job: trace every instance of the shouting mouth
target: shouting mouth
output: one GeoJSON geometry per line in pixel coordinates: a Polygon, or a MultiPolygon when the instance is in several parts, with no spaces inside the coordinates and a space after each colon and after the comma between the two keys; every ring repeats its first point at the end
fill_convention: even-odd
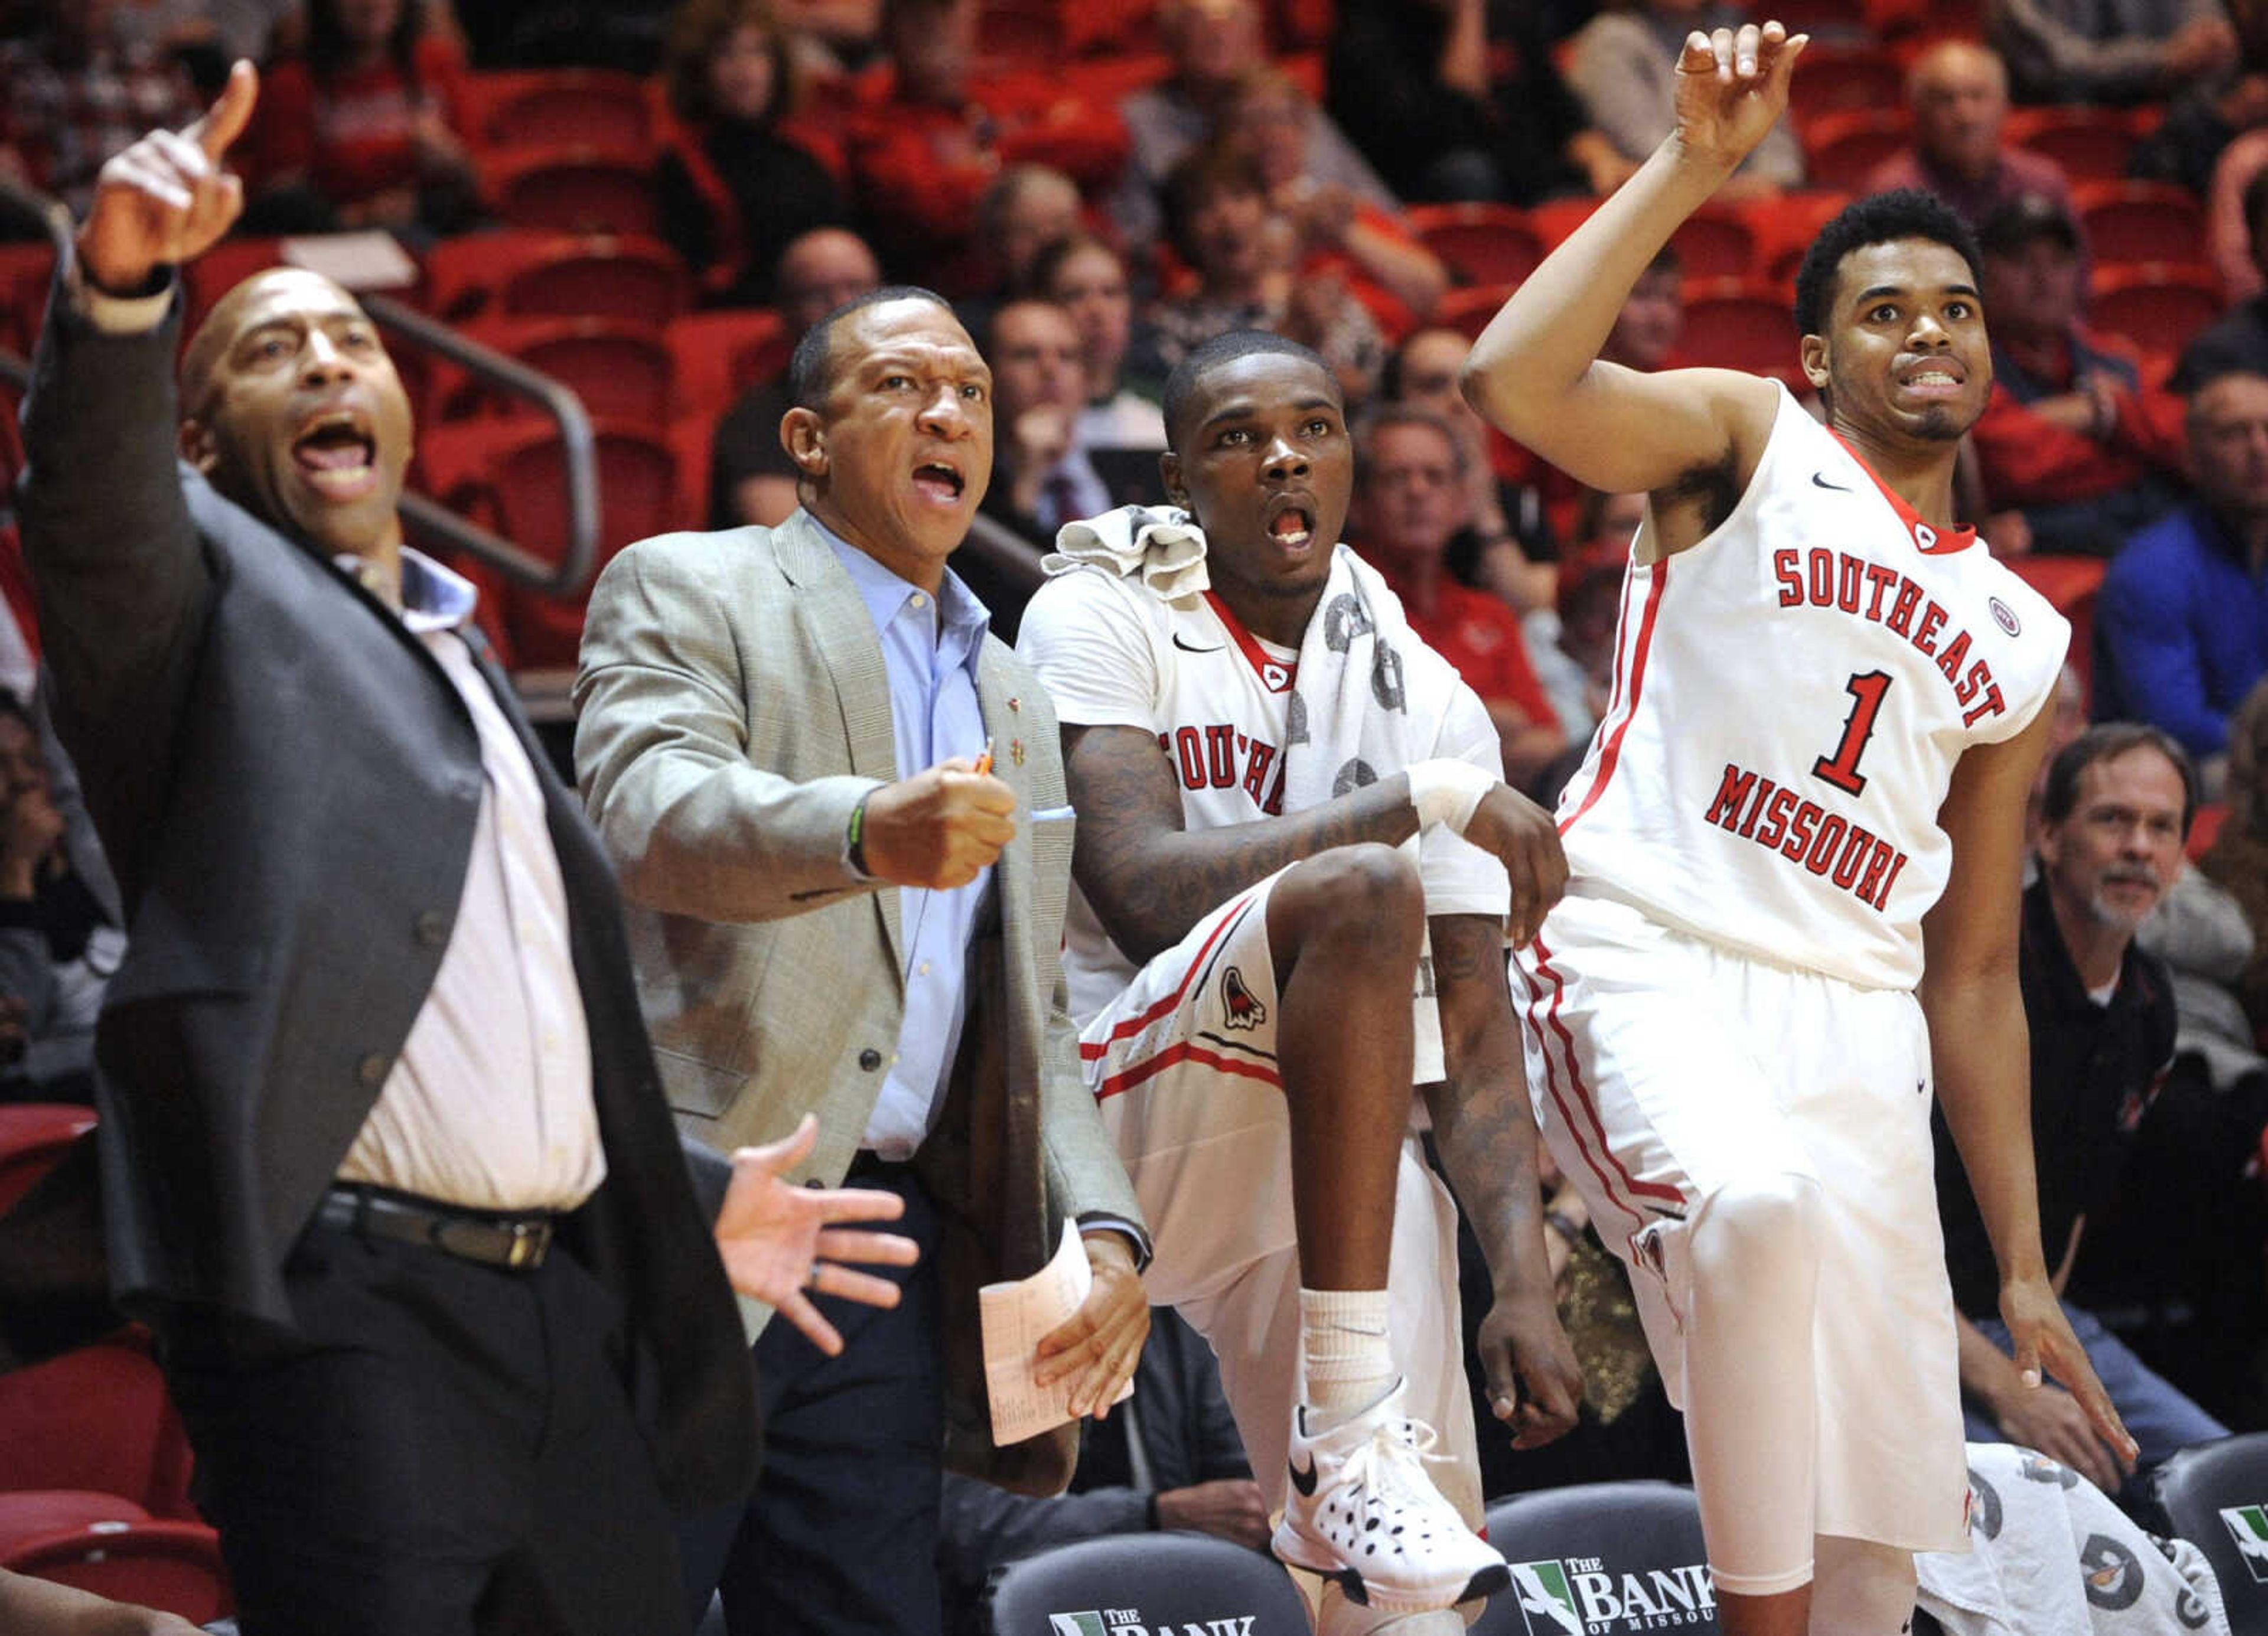
{"type": "Polygon", "coordinates": [[[965,490],[966,480],[962,473],[949,462],[933,460],[917,466],[911,475],[916,491],[929,503],[943,506],[957,506],[965,490]]]}
{"type": "Polygon", "coordinates": [[[1267,523],[1268,534],[1275,542],[1292,552],[1303,551],[1313,543],[1315,520],[1311,510],[1298,502],[1285,502],[1272,510],[1267,523]]]}
{"type": "Polygon", "coordinates": [[[375,443],[366,416],[356,409],[342,409],[320,413],[307,422],[291,445],[293,464],[307,484],[326,498],[337,501],[358,500],[375,490],[378,478],[375,443]]]}

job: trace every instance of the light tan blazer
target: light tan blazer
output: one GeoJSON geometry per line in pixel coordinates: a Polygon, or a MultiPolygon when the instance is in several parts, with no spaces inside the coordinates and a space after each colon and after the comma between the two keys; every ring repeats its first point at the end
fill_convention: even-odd
{"type": "MultiPolygon", "coordinates": [[[[903,937],[895,891],[857,881],[843,862],[846,822],[862,793],[898,776],[885,663],[870,614],[820,529],[800,511],[779,527],[659,536],[630,545],[609,563],[591,595],[577,684],[576,769],[588,809],[622,879],[644,1005],[666,1089],[683,1128],[720,1149],[779,1138],[815,1109],[820,1139],[796,1177],[833,1186],[846,1172],[895,1056],[902,1015],[903,937]]],[[[988,636],[979,660],[978,696],[998,776],[1016,791],[1020,821],[996,869],[993,903],[971,949],[970,1012],[945,1111],[920,1157],[924,1175],[956,1228],[943,1255],[953,1395],[948,1456],[958,1467],[1019,1487],[1059,1486],[1069,1472],[1061,1440],[1000,1461],[990,1452],[976,1335],[975,1283],[1034,1271],[1053,1249],[1064,1220],[1098,1211],[1139,1224],[1139,1208],[1080,1076],[1059,962],[1073,825],[1023,816],[1067,806],[1055,712],[1037,682],[1004,644],[988,636]]],[[[752,1336],[770,1311],[746,1302],[752,1336]]]]}

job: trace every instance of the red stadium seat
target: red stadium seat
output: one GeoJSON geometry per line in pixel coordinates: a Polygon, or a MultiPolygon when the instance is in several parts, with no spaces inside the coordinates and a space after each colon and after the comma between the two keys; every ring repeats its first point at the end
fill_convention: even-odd
{"type": "Polygon", "coordinates": [[[1172,59],[1161,52],[1151,51],[1121,55],[1116,53],[1057,65],[1056,73],[1065,92],[1100,107],[1114,107],[1128,95],[1162,82],[1172,73],[1172,59]]]}
{"type": "Polygon", "coordinates": [[[1747,217],[1759,240],[1759,271],[1767,282],[1792,295],[1795,274],[1810,246],[1828,221],[1851,203],[1851,194],[1828,190],[1806,190],[1756,202],[1748,206],[1747,217]]]}
{"type": "MultiPolygon", "coordinates": [[[[466,335],[562,381],[579,396],[590,414],[661,424],[676,409],[673,353],[656,328],[615,319],[504,316],[465,325],[466,335]]],[[[482,413],[516,413],[530,409],[524,400],[488,392],[477,380],[452,369],[436,393],[436,418],[456,419],[482,413]]]]}
{"type": "Polygon", "coordinates": [[[89,1491],[117,1496],[160,1518],[195,1518],[188,1491],[192,1460],[187,1439],[157,1366],[145,1352],[117,1341],[105,1341],[0,1376],[0,1448],[5,1448],[4,1480],[10,1487],[89,1491]]]}
{"type": "MultiPolygon", "coordinates": [[[[1822,117],[1850,111],[1899,108],[1904,105],[1905,70],[1895,56],[1874,45],[1832,46],[1817,41],[1803,54],[1800,70],[1790,83],[1790,113],[1800,129],[1807,129],[1822,117]]],[[[1827,0],[1839,6],[1848,0],[1827,0]]],[[[1790,21],[1791,33],[1800,26],[1790,21]]]]}
{"type": "Polygon", "coordinates": [[[748,387],[783,372],[796,337],[786,333],[778,313],[765,309],[740,309],[689,314],[672,321],[666,333],[666,341],[674,358],[677,397],[676,412],[715,417],[726,410],[748,387]]]}
{"type": "Polygon", "coordinates": [[[1797,332],[1788,301],[1779,291],[1760,281],[1749,279],[1690,280],[1683,291],[1684,322],[1675,361],[1681,365],[1728,368],[1775,376],[1799,391],[1808,389],[1800,370],[1797,332]]]}
{"type": "Polygon", "coordinates": [[[43,314],[54,270],[53,248],[43,243],[0,245],[0,346],[28,354],[33,345],[43,314]]]}
{"type": "Polygon", "coordinates": [[[486,166],[488,191],[494,212],[509,225],[569,233],[652,234],[658,225],[658,208],[648,167],[642,162],[593,147],[571,146],[514,151],[491,155],[486,166]]]}
{"type": "MultiPolygon", "coordinates": [[[[421,442],[419,461],[429,492],[490,524],[504,537],[538,556],[556,561],[565,548],[568,516],[563,464],[554,425],[515,419],[437,427],[421,442]]],[[[600,564],[627,543],[656,534],[703,524],[706,498],[687,494],[681,480],[679,455],[669,431],[641,424],[593,419],[600,493],[600,564]]],[[[506,656],[515,668],[575,666],[581,628],[584,597],[560,601],[476,569],[474,576],[496,589],[490,601],[506,656]]]]}
{"type": "Polygon", "coordinates": [[[2228,809],[2225,803],[2207,803],[2198,807],[2193,815],[2191,830],[2185,844],[2188,857],[2193,861],[2200,859],[2209,851],[2228,817],[2228,809]]]}
{"type": "Polygon", "coordinates": [[[2125,109],[2082,106],[2017,107],[2009,114],[2005,129],[2005,141],[2055,160],[2074,183],[2123,179],[2137,138],[2132,118],[2125,109]]]}
{"type": "Polygon", "coordinates": [[[979,56],[995,64],[1012,67],[1046,64],[1063,61],[1072,53],[1064,8],[1055,0],[985,0],[979,17],[977,49],[979,56]]]}
{"type": "Polygon", "coordinates": [[[232,238],[223,240],[182,269],[186,304],[181,335],[185,343],[222,297],[248,276],[284,264],[282,238],[232,238]]]}
{"type": "Polygon", "coordinates": [[[1848,109],[1822,115],[1803,129],[1808,181],[1815,188],[1847,192],[1861,191],[1874,168],[1908,144],[1911,135],[1909,117],[1901,107],[1848,109]]]}
{"type": "Polygon", "coordinates": [[[474,140],[482,150],[585,146],[642,159],[650,158],[655,145],[656,115],[653,96],[645,81],[630,73],[594,69],[553,69],[472,75],[466,81],[473,104],[474,140]]]}
{"type": "Polygon", "coordinates": [[[1526,277],[1541,261],[1547,247],[1526,214],[1507,205],[1484,203],[1417,204],[1407,210],[1408,225],[1422,243],[1458,276],[1476,284],[1517,282],[1526,277]]]}
{"type": "Polygon", "coordinates": [[[1598,209],[1599,200],[1588,195],[1572,195],[1544,202],[1528,211],[1529,220],[1541,237],[1547,250],[1557,247],[1598,209]]]}
{"type": "Polygon", "coordinates": [[[2098,558],[2073,556],[2037,555],[2007,559],[2007,565],[2034,588],[2069,621],[2073,630],[2067,660],[2090,694],[2093,651],[2093,613],[2108,564],[2098,558]]]}
{"type": "Polygon", "coordinates": [[[138,1504],[120,1496],[92,1491],[67,1489],[0,1490],[0,1552],[20,1542],[65,1530],[82,1529],[102,1523],[149,1522],[148,1512],[138,1504]]]}
{"type": "Polygon", "coordinates": [[[436,315],[454,323],[487,313],[527,315],[613,317],[659,326],[691,307],[691,281],[675,254],[659,240],[608,235],[581,236],[541,232],[507,232],[444,240],[434,247],[425,264],[424,306],[436,315]]]}
{"type": "Polygon", "coordinates": [[[1432,313],[1432,324],[1459,331],[1470,338],[1476,338],[1518,286],[1506,284],[1452,290],[1445,294],[1432,313]]]}
{"type": "Polygon", "coordinates": [[[79,1139],[95,1126],[96,1116],[92,1108],[72,1104],[25,1103],[0,1106],[0,1214],[4,1214],[79,1139]]]}
{"type": "Polygon", "coordinates": [[[2092,275],[2089,320],[2097,328],[2124,337],[2146,351],[2177,358],[2191,339],[2221,315],[2223,304],[2220,278],[2208,266],[2174,266],[2147,264],[2098,267],[2092,275]]]}
{"type": "Polygon", "coordinates": [[[0,1556],[0,1568],[70,1586],[129,1604],[154,1608],[200,1625],[228,1615],[233,1605],[216,1530],[200,1523],[180,1522],[110,1522],[63,1530],[18,1543],[0,1556]]]}
{"type": "Polygon", "coordinates": [[[1688,277],[1729,277],[1747,276],[1756,269],[1758,235],[1747,219],[1735,210],[1705,206],[1680,227],[1670,241],[1679,255],[1682,271],[1688,277]]]}
{"type": "Polygon", "coordinates": [[[2209,262],[2202,209],[2193,195],[2169,183],[2123,181],[2088,183],[2074,188],[2074,199],[2094,261],[2099,265],[2151,262],[2202,265],[2209,262]]]}

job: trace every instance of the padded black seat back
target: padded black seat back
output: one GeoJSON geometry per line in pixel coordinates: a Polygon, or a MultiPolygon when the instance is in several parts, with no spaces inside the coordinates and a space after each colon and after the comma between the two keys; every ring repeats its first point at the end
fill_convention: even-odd
{"type": "Polygon", "coordinates": [[[1062,1546],[1006,1566],[995,1573],[986,1610],[994,1636],[1310,1636],[1305,1601],[1282,1567],[1267,1557],[1209,1537],[1179,1533],[1112,1536],[1062,1546]]]}
{"type": "Polygon", "coordinates": [[[2255,1433],[2191,1447],[2176,1454],[2156,1470],[2153,1481],[2155,1496],[2172,1533],[2196,1544],[2210,1560],[2223,1594],[2231,1629],[2240,1632],[2268,1630],[2268,1433],[2255,1433]]]}
{"type": "Polygon", "coordinates": [[[1594,1630],[1673,1628],[1683,1632],[1718,1631],[1697,1505],[1690,1489],[1660,1481],[1632,1481],[1571,1486],[1501,1500],[1487,1511],[1489,1539],[1513,1566],[1513,1583],[1492,1601],[1469,1636],[1584,1636],[1594,1630]]]}

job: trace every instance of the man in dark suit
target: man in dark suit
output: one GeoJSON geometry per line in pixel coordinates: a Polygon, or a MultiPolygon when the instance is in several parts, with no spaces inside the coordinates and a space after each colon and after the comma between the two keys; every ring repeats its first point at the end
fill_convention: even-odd
{"type": "MultiPolygon", "coordinates": [[[[412,431],[405,394],[370,321],[336,285],[297,269],[264,272],[225,296],[187,351],[179,428],[171,366],[180,321],[176,269],[225,233],[242,200],[218,159],[250,116],[256,81],[241,63],[209,116],[185,134],[155,131],[110,161],[59,277],[27,403],[21,518],[62,732],[121,884],[131,944],[97,1034],[102,1212],[114,1299],[151,1325],[197,1454],[200,1502],[221,1529],[247,1636],[666,1632],[681,1619],[671,1514],[727,1501],[751,1482],[757,1438],[750,1369],[727,1279],[817,1321],[796,1293],[818,1253],[858,1258],[890,1247],[821,1234],[827,1210],[779,1177],[813,1133],[739,1156],[715,1242],[695,1197],[642,1028],[611,872],[470,625],[471,586],[403,547],[396,506],[412,431]]],[[[865,1275],[822,1263],[820,1288],[856,1296],[865,1275]]]]}

